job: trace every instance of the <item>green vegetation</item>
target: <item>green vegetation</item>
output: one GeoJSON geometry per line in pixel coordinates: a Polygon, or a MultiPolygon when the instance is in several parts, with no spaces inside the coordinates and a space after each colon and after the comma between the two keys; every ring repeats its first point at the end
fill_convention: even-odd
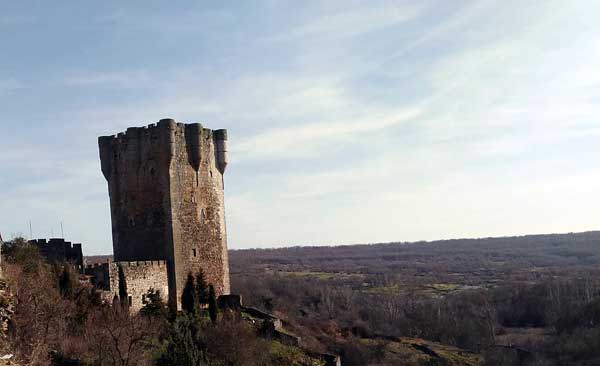
{"type": "Polygon", "coordinates": [[[192,273],[189,273],[186,280],[182,293],[181,302],[182,308],[186,313],[191,314],[196,314],[199,304],[198,302],[197,289],[194,282],[194,277],[192,273]]]}
{"type": "Polygon", "coordinates": [[[270,356],[274,365],[299,366],[323,366],[325,362],[312,359],[299,349],[295,347],[285,345],[277,341],[270,342],[270,351],[269,349],[270,356]]]}
{"type": "Polygon", "coordinates": [[[371,349],[381,348],[381,358],[387,364],[395,365],[396,364],[435,365],[449,365],[472,366],[479,366],[482,362],[482,356],[478,354],[464,351],[458,348],[417,338],[404,337],[400,337],[394,340],[390,340],[383,342],[379,340],[367,339],[362,339],[360,343],[371,349]]]}
{"type": "Polygon", "coordinates": [[[350,273],[320,272],[308,271],[304,272],[298,271],[294,271],[286,272],[284,271],[279,274],[286,275],[304,277],[313,277],[322,280],[330,280],[334,279],[339,280],[358,280],[364,277],[364,275],[357,273],[350,273]]]}
{"type": "Polygon", "coordinates": [[[209,285],[208,307],[209,316],[212,322],[215,323],[217,319],[218,313],[218,308],[216,299],[215,292],[213,285],[209,285]]]}
{"type": "Polygon", "coordinates": [[[147,317],[162,318],[167,318],[168,314],[166,305],[164,302],[160,291],[150,288],[145,295],[144,304],[139,313],[147,317]]]}

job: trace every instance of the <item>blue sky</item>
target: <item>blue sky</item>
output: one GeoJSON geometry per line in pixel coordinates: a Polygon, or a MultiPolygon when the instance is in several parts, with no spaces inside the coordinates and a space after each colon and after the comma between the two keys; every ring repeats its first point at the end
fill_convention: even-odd
{"type": "Polygon", "coordinates": [[[226,177],[226,206],[230,249],[305,244],[337,244],[578,231],[599,229],[600,185],[600,26],[597,21],[600,3],[593,1],[313,1],[264,1],[240,2],[144,1],[60,2],[0,0],[0,231],[5,238],[29,232],[28,222],[31,218],[35,237],[58,235],[63,220],[67,239],[84,243],[86,254],[112,253],[107,185],[100,171],[96,138],[171,117],[181,122],[201,122],[209,128],[229,128],[231,160],[226,177]]]}

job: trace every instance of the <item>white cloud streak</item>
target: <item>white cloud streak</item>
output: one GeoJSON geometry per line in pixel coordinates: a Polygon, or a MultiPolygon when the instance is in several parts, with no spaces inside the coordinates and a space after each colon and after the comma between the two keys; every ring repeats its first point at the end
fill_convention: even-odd
{"type": "Polygon", "coordinates": [[[283,128],[273,129],[250,138],[237,144],[233,144],[233,153],[239,154],[240,159],[251,158],[268,158],[287,159],[297,157],[303,157],[319,155],[321,151],[331,149],[331,145],[350,139],[351,141],[366,138],[366,134],[377,131],[408,121],[418,118],[421,113],[417,108],[392,113],[340,121],[323,122],[283,128]]]}
{"type": "MultiPolygon", "coordinates": [[[[326,5],[285,18],[287,14],[268,14],[284,18],[273,37],[247,27],[217,38],[231,40],[246,31],[245,44],[228,45],[214,55],[201,55],[184,66],[127,71],[85,67],[63,73],[62,86],[95,90],[130,88],[129,93],[140,90],[139,97],[111,104],[99,97],[66,111],[68,130],[94,144],[96,135],[109,134],[171,116],[185,122],[205,121],[208,127],[231,129],[232,164],[226,179],[229,239],[231,247],[268,246],[279,244],[373,242],[594,229],[594,210],[600,203],[594,166],[597,157],[600,71],[600,28],[595,24],[598,6],[581,7],[561,1],[538,3],[476,1],[447,11],[448,17],[435,23],[431,15],[437,8],[451,8],[442,2],[426,6],[326,5]]],[[[105,182],[99,172],[95,145],[81,153],[81,159],[64,162],[56,151],[22,145],[13,155],[6,146],[0,159],[3,168],[20,170],[22,178],[42,164],[41,173],[54,178],[11,186],[1,198],[8,207],[26,207],[17,211],[21,217],[31,210],[47,217],[67,216],[79,234],[95,248],[89,252],[99,253],[110,247],[110,230],[105,182]],[[89,200],[77,191],[95,196],[89,200]]],[[[137,23],[126,13],[99,23],[116,27],[115,33],[156,27],[161,18],[158,14],[147,24],[137,23]]],[[[183,27],[165,28],[166,36],[199,35],[204,25],[188,13],[183,27]]],[[[224,19],[212,19],[212,32],[236,17],[225,11],[224,19]]],[[[23,84],[8,80],[0,90],[18,90],[23,84]]],[[[64,156],[74,153],[66,142],[64,156]]]]}
{"type": "Polygon", "coordinates": [[[326,38],[340,38],[351,37],[379,30],[388,27],[408,22],[417,18],[423,10],[424,6],[413,4],[410,5],[406,3],[402,4],[398,2],[393,1],[384,3],[383,5],[371,2],[366,6],[358,7],[349,7],[345,3],[338,9],[322,13],[317,17],[313,19],[309,19],[300,25],[292,28],[288,31],[270,38],[271,41],[290,41],[294,39],[298,39],[302,41],[317,37],[321,39],[326,38]]]}

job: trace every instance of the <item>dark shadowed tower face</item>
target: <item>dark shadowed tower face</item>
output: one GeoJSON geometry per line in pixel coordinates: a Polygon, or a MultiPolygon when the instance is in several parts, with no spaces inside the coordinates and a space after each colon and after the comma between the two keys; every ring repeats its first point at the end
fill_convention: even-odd
{"type": "Polygon", "coordinates": [[[170,119],[163,119],[158,124],[140,128],[128,128],[126,132],[113,136],[98,137],[102,171],[108,182],[111,211],[114,257],[115,261],[166,260],[168,269],[169,303],[180,308],[181,294],[188,273],[203,271],[209,283],[213,284],[218,295],[228,294],[230,290],[225,221],[223,176],[227,162],[227,131],[205,129],[199,124],[182,124],[170,119]]]}

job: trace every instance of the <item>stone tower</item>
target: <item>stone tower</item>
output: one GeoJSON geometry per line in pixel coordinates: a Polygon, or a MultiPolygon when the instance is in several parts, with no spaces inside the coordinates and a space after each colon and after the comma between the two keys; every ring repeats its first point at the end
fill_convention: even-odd
{"type": "Polygon", "coordinates": [[[227,130],[208,130],[198,123],[190,124],[177,123],[171,119],[162,119],[157,124],[139,128],[128,128],[126,132],[113,136],[98,137],[102,172],[108,182],[111,211],[114,261],[143,261],[166,260],[170,306],[180,308],[182,290],[189,272],[195,273],[202,270],[208,283],[213,284],[217,296],[230,293],[230,288],[224,204],[224,185],[223,176],[227,163],[227,130]]]}

